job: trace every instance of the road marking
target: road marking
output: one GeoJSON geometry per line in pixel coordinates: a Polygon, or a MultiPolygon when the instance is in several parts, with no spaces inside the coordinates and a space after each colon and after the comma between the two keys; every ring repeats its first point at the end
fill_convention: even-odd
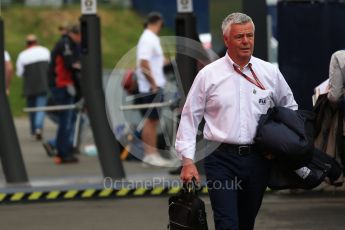
{"type": "Polygon", "coordinates": [[[55,199],[59,196],[60,192],[61,191],[51,191],[47,196],[46,198],[49,200],[51,200],[55,199]]]}
{"type": "Polygon", "coordinates": [[[151,195],[158,195],[163,194],[161,193],[165,190],[164,189],[163,187],[158,187],[154,188],[151,192],[151,195]]]}
{"type": "Polygon", "coordinates": [[[171,187],[173,188],[169,189],[168,194],[177,194],[181,189],[181,187],[171,187]]]}
{"type": "Polygon", "coordinates": [[[83,198],[89,198],[93,196],[93,194],[97,191],[94,189],[88,189],[84,191],[82,195],[83,198]]]}
{"type": "Polygon", "coordinates": [[[41,197],[43,193],[41,192],[33,192],[28,198],[28,200],[37,200],[41,197]]]}
{"type": "Polygon", "coordinates": [[[2,193],[0,193],[0,201],[2,201],[6,198],[6,194],[2,193]]]}
{"type": "Polygon", "coordinates": [[[13,201],[19,201],[24,197],[25,193],[21,192],[20,192],[13,194],[10,200],[13,201]]]}
{"type": "Polygon", "coordinates": [[[103,189],[101,193],[100,192],[99,197],[107,197],[114,191],[111,189],[103,189]]]}
{"type": "Polygon", "coordinates": [[[143,188],[139,188],[137,189],[136,189],[134,193],[132,194],[136,196],[140,196],[144,195],[147,190],[148,189],[143,188]]]}
{"type": "Polygon", "coordinates": [[[127,195],[130,190],[131,189],[124,188],[122,189],[120,189],[116,194],[116,196],[118,196],[122,197],[127,195]]]}
{"type": "Polygon", "coordinates": [[[67,192],[64,196],[64,198],[68,199],[72,199],[73,198],[77,195],[78,191],[79,190],[71,190],[67,192]]]}

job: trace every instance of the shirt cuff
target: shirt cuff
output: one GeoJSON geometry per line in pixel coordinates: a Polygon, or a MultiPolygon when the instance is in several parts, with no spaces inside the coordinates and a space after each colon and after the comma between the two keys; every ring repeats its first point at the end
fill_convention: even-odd
{"type": "Polygon", "coordinates": [[[195,152],[195,148],[185,149],[181,151],[182,150],[178,150],[176,147],[176,153],[177,157],[181,160],[183,159],[183,157],[191,159],[194,161],[195,152]]]}

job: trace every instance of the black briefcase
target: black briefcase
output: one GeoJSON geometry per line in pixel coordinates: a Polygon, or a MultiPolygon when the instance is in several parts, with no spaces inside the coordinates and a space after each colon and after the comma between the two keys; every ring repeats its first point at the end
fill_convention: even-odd
{"type": "Polygon", "coordinates": [[[173,230],[208,230],[205,208],[204,202],[199,198],[197,193],[200,189],[197,188],[194,178],[191,183],[184,184],[179,194],[169,198],[169,220],[168,229],[173,230]]]}

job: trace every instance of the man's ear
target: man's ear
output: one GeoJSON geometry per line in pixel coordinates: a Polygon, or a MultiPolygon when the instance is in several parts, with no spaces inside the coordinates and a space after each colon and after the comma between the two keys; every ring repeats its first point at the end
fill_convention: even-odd
{"type": "Polygon", "coordinates": [[[223,35],[223,40],[226,47],[229,45],[227,45],[228,43],[228,37],[225,35],[223,35]]]}

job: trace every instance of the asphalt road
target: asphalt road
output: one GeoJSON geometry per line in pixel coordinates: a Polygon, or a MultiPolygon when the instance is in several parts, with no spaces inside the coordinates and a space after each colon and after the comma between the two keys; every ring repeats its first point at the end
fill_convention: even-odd
{"type": "MultiPolygon", "coordinates": [[[[166,225],[168,221],[167,208],[167,197],[163,198],[127,199],[94,201],[76,201],[56,203],[27,204],[5,205],[0,205],[0,223],[1,229],[8,230],[95,230],[161,230],[166,229],[166,225]]],[[[345,196],[334,196],[328,193],[327,195],[310,197],[305,195],[292,196],[282,195],[267,195],[265,199],[257,220],[255,230],[341,230],[345,229],[345,196]]],[[[208,198],[204,197],[206,205],[210,230],[214,229],[213,225],[212,212],[208,198]]]]}

